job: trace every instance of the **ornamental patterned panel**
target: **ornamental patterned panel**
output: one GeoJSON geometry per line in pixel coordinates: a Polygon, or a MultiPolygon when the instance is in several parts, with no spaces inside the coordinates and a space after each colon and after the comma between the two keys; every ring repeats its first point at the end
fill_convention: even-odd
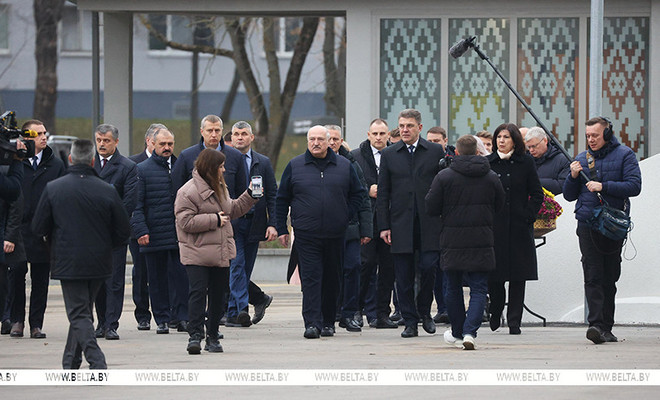
{"type": "MultiPolygon", "coordinates": [[[[581,131],[576,127],[577,115],[577,102],[578,94],[577,73],[579,42],[579,18],[520,18],[518,22],[518,69],[517,90],[541,121],[559,140],[570,153],[574,151],[576,136],[581,131]]],[[[538,124],[519,102],[517,103],[518,125],[530,127],[538,124]]]]}
{"type": "Polygon", "coordinates": [[[423,124],[430,127],[438,123],[440,116],[440,19],[382,19],[380,31],[381,42],[380,55],[380,117],[385,119],[393,127],[401,110],[408,108],[415,108],[421,112],[423,124]]]}
{"type": "Polygon", "coordinates": [[[632,148],[639,158],[648,156],[648,146],[647,142],[648,128],[648,89],[649,35],[649,18],[636,18],[618,17],[604,19],[603,56],[602,113],[612,120],[615,134],[622,143],[632,148]]]}
{"type": "MultiPolygon", "coordinates": [[[[486,61],[480,59],[472,49],[459,58],[449,60],[449,100],[450,105],[448,133],[450,142],[454,142],[460,136],[466,134],[473,134],[482,130],[487,130],[491,132],[500,124],[508,121],[509,107],[508,100],[509,92],[506,86],[486,61]]],[[[505,77],[509,75],[509,33],[510,27],[507,19],[450,19],[449,26],[449,41],[450,45],[468,36],[476,36],[478,45],[505,77]]]]}

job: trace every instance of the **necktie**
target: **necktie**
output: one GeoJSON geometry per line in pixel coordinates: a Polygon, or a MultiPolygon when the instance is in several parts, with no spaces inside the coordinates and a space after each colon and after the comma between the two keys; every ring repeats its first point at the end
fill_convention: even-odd
{"type": "Polygon", "coordinates": [[[409,147],[409,151],[411,155],[415,153],[414,152],[415,147],[416,146],[412,145],[409,147]]]}
{"type": "Polygon", "coordinates": [[[101,168],[102,170],[105,166],[107,162],[107,159],[105,158],[104,157],[101,161],[101,168]]]}
{"type": "Polygon", "coordinates": [[[36,156],[32,157],[32,166],[34,170],[37,170],[38,164],[38,158],[39,157],[36,156]]]}
{"type": "Polygon", "coordinates": [[[246,177],[248,181],[248,185],[249,184],[250,176],[250,162],[248,156],[248,154],[244,154],[243,156],[246,167],[246,177]]]}
{"type": "Polygon", "coordinates": [[[376,169],[378,175],[379,172],[379,168],[381,153],[382,152],[378,151],[376,153],[377,157],[375,157],[376,169]]]}

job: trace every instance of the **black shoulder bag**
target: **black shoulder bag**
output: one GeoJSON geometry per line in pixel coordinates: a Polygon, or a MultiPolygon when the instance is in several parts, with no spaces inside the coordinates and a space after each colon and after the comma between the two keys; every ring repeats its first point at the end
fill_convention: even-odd
{"type": "MultiPolygon", "coordinates": [[[[597,194],[601,205],[595,207],[592,212],[592,216],[587,221],[591,228],[609,239],[616,241],[621,241],[626,239],[627,235],[631,228],[631,221],[626,199],[624,210],[620,210],[610,206],[600,193],[597,194]]],[[[587,158],[591,180],[597,180],[597,176],[595,168],[595,160],[591,154],[587,152],[587,158]]]]}

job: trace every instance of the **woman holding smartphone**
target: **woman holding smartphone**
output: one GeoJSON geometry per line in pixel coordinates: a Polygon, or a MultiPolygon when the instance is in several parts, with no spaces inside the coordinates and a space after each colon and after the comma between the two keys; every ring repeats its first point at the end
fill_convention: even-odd
{"type": "Polygon", "coordinates": [[[245,214],[259,200],[252,197],[250,188],[234,201],[230,197],[223,177],[225,157],[223,153],[210,149],[204,149],[195,162],[192,178],[178,191],[175,203],[176,229],[178,236],[181,262],[185,266],[189,279],[189,339],[187,350],[189,354],[201,354],[201,341],[204,336],[204,320],[206,308],[206,300],[208,296],[208,321],[205,350],[218,353],[223,351],[218,339],[218,331],[220,316],[225,307],[225,295],[228,290],[230,260],[236,257],[236,248],[230,221],[245,214]]]}

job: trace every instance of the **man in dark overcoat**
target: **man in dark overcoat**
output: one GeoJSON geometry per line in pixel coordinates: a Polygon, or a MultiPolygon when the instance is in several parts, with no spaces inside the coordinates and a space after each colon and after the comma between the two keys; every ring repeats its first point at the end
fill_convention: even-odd
{"type": "Polygon", "coordinates": [[[130,234],[128,216],[116,189],[99,178],[92,167],[94,160],[94,144],[88,140],[76,140],[72,146],[69,158],[72,165],[67,175],[48,184],[44,190],[31,225],[33,233],[46,238],[51,242],[52,267],[52,279],[60,279],[65,307],[70,324],[62,362],[63,369],[80,369],[83,352],[91,370],[107,368],[105,357],[96,340],[92,314],[93,303],[99,289],[112,274],[112,249],[124,244],[130,234]]]}
{"type": "Polygon", "coordinates": [[[435,333],[435,325],[430,314],[436,265],[439,259],[439,250],[440,218],[427,215],[424,200],[433,179],[439,170],[439,162],[446,155],[441,145],[429,142],[419,136],[422,128],[421,115],[416,109],[406,109],[399,114],[398,122],[401,141],[384,149],[380,161],[377,204],[378,222],[381,238],[390,245],[394,261],[396,284],[399,305],[406,326],[401,337],[413,337],[418,335],[417,325],[421,316],[424,331],[431,334],[435,333]],[[420,271],[420,287],[416,303],[414,289],[416,268],[420,271]]]}

